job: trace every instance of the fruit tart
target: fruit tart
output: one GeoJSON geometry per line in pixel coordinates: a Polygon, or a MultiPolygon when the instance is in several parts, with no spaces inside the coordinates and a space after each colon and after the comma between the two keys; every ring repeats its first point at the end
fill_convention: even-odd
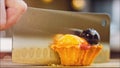
{"type": "Polygon", "coordinates": [[[91,64],[94,60],[101,50],[102,48],[102,44],[99,43],[100,39],[100,37],[97,31],[93,29],[89,29],[85,30],[80,32],[81,31],[74,31],[74,34],[59,34],[55,35],[54,40],[51,46],[52,49],[58,53],[61,61],[62,66],[63,65],[77,65],[86,66],[91,64]]]}

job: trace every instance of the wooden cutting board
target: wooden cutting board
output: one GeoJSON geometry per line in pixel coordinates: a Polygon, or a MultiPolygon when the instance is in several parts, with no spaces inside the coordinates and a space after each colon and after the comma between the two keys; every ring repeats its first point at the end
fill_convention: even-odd
{"type": "Polygon", "coordinates": [[[57,68],[55,67],[63,68],[67,67],[65,68],[71,68],[76,67],[74,68],[79,67],[83,67],[81,68],[86,67],[84,68],[89,67],[120,67],[120,59],[111,59],[109,62],[105,63],[99,63],[93,64],[90,66],[55,66],[57,65],[49,66],[35,66],[22,64],[12,63],[11,59],[0,59],[0,68],[9,68],[7,67],[14,68],[25,68],[23,67],[28,68],[53,68],[53,67],[57,68]]]}

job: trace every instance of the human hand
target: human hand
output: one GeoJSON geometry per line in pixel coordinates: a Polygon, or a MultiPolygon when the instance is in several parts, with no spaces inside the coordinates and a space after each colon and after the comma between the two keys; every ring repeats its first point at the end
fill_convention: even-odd
{"type": "Polygon", "coordinates": [[[22,0],[0,0],[1,1],[0,8],[0,31],[7,29],[14,25],[20,18],[26,10],[27,8],[27,7],[26,3],[22,0]],[[5,4],[2,3],[5,2],[5,4]],[[5,11],[4,12],[4,10],[5,10],[5,11]]]}

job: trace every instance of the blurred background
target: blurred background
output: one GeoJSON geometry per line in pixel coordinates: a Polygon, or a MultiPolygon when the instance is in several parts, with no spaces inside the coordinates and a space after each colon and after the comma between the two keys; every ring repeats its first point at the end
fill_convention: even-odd
{"type": "MultiPolygon", "coordinates": [[[[119,43],[120,39],[120,0],[24,0],[28,5],[30,7],[42,8],[47,9],[61,10],[66,11],[70,11],[78,13],[83,12],[101,13],[106,13],[110,16],[111,20],[110,31],[110,39],[111,37],[110,42],[111,54],[111,58],[118,57],[120,57],[120,41],[119,43]]],[[[12,30],[8,30],[0,32],[0,36],[3,37],[11,37],[12,32],[10,31],[12,30]]]]}

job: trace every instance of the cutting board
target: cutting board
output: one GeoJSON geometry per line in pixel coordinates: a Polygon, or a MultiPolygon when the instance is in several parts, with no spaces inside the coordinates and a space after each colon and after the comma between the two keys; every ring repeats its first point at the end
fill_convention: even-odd
{"type": "Polygon", "coordinates": [[[80,68],[80,67],[84,68],[91,67],[120,67],[120,59],[111,59],[109,62],[105,63],[99,63],[93,64],[90,66],[58,66],[60,65],[56,66],[57,65],[49,66],[38,66],[40,65],[36,66],[28,65],[22,64],[12,63],[11,59],[10,58],[8,59],[2,59],[0,60],[1,64],[0,62],[0,68],[8,68],[6,67],[15,68],[19,68],[17,67],[21,68],[25,67],[26,68],[51,68],[55,67],[56,68],[56,67],[63,68],[75,68],[73,67],[77,68],[76,67],[80,68]]]}

